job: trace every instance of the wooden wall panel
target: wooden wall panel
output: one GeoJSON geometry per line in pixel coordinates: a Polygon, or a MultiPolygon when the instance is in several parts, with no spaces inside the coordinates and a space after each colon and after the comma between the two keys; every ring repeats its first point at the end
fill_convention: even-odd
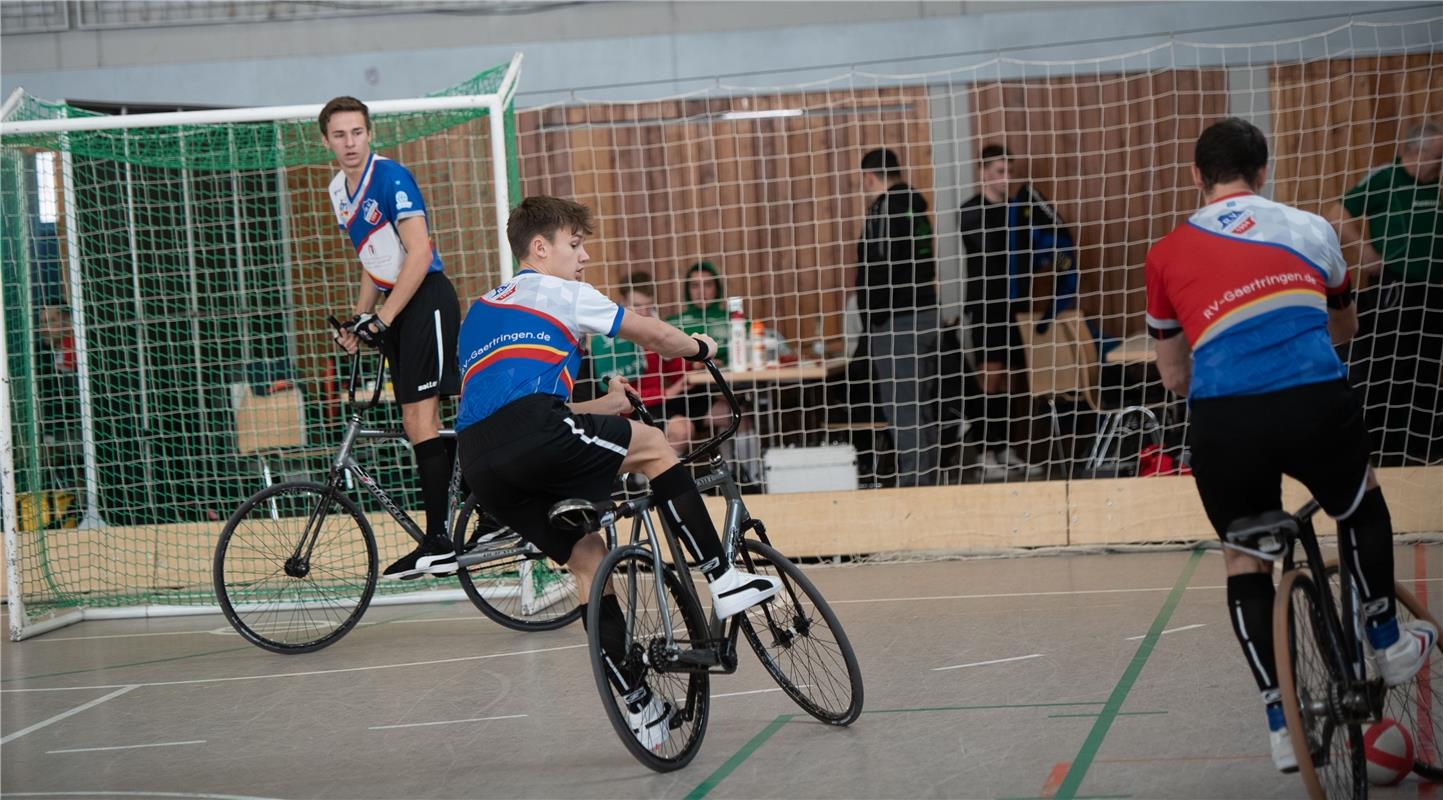
{"type": "Polygon", "coordinates": [[[682,309],[682,277],[693,262],[709,259],[723,271],[728,293],[748,298],[749,315],[770,321],[792,343],[840,337],[847,290],[854,278],[855,245],[866,201],[861,192],[858,165],[865,150],[884,145],[897,150],[912,183],[930,199],[932,186],[931,149],[925,88],[901,87],[838,93],[820,92],[577,106],[518,113],[524,194],[559,193],[586,203],[597,213],[598,225],[589,280],[604,291],[616,288],[630,271],[647,270],[657,281],[663,315],[682,309]],[[724,120],[726,113],[802,109],[800,116],[724,120]]]}
{"type": "Polygon", "coordinates": [[[1274,195],[1276,199],[1317,213],[1376,168],[1394,161],[1399,138],[1408,126],[1430,118],[1436,121],[1443,117],[1443,53],[1319,61],[1270,67],[1274,195]]]}
{"type": "Polygon", "coordinates": [[[973,143],[966,150],[975,159],[986,144],[1003,143],[1018,160],[1019,171],[1053,202],[1078,239],[1083,310],[1090,315],[1101,315],[1110,333],[1120,335],[1141,330],[1145,298],[1143,267],[1146,250],[1196,208],[1197,196],[1189,173],[1193,144],[1205,126],[1227,115],[1227,75],[1222,70],[1164,70],[1147,72],[977,83],[971,93],[973,143]]]}

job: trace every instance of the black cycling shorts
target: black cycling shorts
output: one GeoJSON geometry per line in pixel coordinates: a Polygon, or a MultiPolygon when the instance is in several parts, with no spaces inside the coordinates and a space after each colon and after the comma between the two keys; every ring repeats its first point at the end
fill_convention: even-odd
{"type": "Polygon", "coordinates": [[[1369,464],[1370,444],[1358,396],[1343,379],[1300,386],[1266,394],[1192,400],[1189,439],[1192,452],[1191,464],[1203,505],[1216,532],[1222,537],[1230,523],[1238,519],[1282,508],[1281,476],[1287,474],[1302,483],[1330,516],[1335,518],[1350,515],[1363,495],[1369,464]]]}
{"type": "Polygon", "coordinates": [[[389,364],[397,403],[406,404],[437,396],[453,396],[459,393],[460,381],[457,354],[460,320],[459,302],[454,287],[444,273],[434,272],[428,274],[392,324],[383,349],[389,364]]]}
{"type": "Polygon", "coordinates": [[[554,529],[549,522],[549,509],[559,500],[577,498],[597,502],[608,501],[631,441],[631,422],[618,416],[573,413],[558,397],[536,393],[512,402],[483,420],[462,430],[458,435],[458,459],[469,487],[477,496],[482,507],[558,563],[566,563],[579,535],[554,529]]]}

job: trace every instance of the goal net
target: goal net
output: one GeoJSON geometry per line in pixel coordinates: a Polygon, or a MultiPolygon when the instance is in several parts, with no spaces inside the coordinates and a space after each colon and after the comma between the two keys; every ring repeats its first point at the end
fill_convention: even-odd
{"type": "MultiPolygon", "coordinates": [[[[320,106],[206,111],[110,118],[16,94],[7,104],[0,136],[0,204],[3,208],[4,363],[8,402],[3,404],[6,557],[11,636],[23,636],[77,614],[152,613],[214,605],[210,563],[222,524],[245,498],[272,480],[323,477],[344,426],[345,361],[331,340],[327,315],[348,316],[360,277],[354,251],[336,228],[327,189],[336,168],[315,126],[320,106]]],[[[502,230],[509,205],[519,199],[512,101],[520,57],[429,97],[373,102],[373,148],[410,168],[424,193],[432,238],[461,297],[476,296],[512,267],[502,230]]],[[[403,442],[365,446],[359,457],[403,508],[420,509],[410,450],[403,442]]],[[[356,492],[376,531],[382,565],[413,545],[378,506],[356,492]]],[[[389,405],[368,422],[399,429],[399,411],[389,405]]]]}
{"type": "MultiPolygon", "coordinates": [[[[1008,54],[962,54],[808,73],[827,77],[786,86],[767,72],[700,78],[681,92],[644,100],[645,86],[596,87],[518,115],[522,189],[577,197],[600,215],[589,279],[616,297],[639,282],[665,318],[711,333],[750,373],[737,379],[749,406],[736,453],[744,482],[762,493],[751,510],[811,531],[792,546],[822,554],[1213,538],[1187,476],[1186,406],[1162,388],[1145,334],[1144,254],[1200,205],[1190,174],[1194,141],[1206,126],[1230,115],[1246,118],[1268,134],[1273,156],[1265,196],[1322,214],[1377,170],[1394,164],[1424,122],[1443,123],[1443,66],[1439,17],[1396,24],[1341,18],[1336,28],[1292,39],[1244,44],[1248,31],[1222,30],[1149,42],[1109,42],[1008,54]],[[897,173],[927,204],[902,206],[909,220],[877,235],[904,257],[874,268],[868,302],[903,318],[890,325],[857,310],[859,249],[869,206],[883,191],[863,184],[862,160],[882,147],[896,155],[897,173]],[[985,212],[973,201],[983,188],[982,154],[990,145],[1007,149],[1014,183],[985,212]],[[729,342],[731,297],[741,298],[743,345],[729,342]],[[809,499],[784,492],[842,490],[809,499]]],[[[1387,287],[1355,270],[1364,329],[1345,358],[1365,397],[1395,520],[1403,531],[1443,528],[1439,387],[1443,280],[1435,185],[1409,234],[1431,241],[1432,285],[1413,282],[1399,313],[1377,313],[1387,287]]],[[[710,395],[694,386],[664,408],[696,420],[693,435],[704,435],[710,395]]],[[[1347,260],[1362,265],[1361,243],[1348,242],[1347,260]]]]}

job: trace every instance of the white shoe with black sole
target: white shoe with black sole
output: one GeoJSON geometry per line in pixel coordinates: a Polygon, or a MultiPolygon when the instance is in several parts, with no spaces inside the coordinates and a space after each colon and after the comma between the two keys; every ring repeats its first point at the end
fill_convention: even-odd
{"type": "Polygon", "coordinates": [[[714,609],[719,619],[726,619],[744,610],[767,600],[777,594],[781,587],[781,581],[775,577],[756,575],[731,568],[725,573],[709,583],[714,609]]]}

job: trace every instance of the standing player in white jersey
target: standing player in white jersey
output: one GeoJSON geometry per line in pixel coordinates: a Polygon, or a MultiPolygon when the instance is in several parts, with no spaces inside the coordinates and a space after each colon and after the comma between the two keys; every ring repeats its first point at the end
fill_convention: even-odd
{"type": "MultiPolygon", "coordinates": [[[[1320,217],[1263,198],[1254,193],[1266,182],[1268,150],[1262,131],[1245,121],[1231,117],[1204,130],[1196,145],[1192,177],[1204,196],[1204,206],[1151,249],[1146,259],[1147,325],[1157,340],[1157,365],[1167,388],[1189,399],[1193,473],[1205,511],[1220,538],[1234,521],[1281,509],[1281,475],[1288,474],[1302,483],[1337,524],[1340,556],[1353,569],[1366,618],[1365,635],[1381,676],[1390,687],[1407,681],[1423,666],[1438,636],[1430,624],[1416,620],[1400,626],[1395,614],[1391,517],[1368,460],[1370,448],[1361,405],[1332,346],[1354,335],[1358,324],[1347,270],[1334,229],[1320,217]]],[[[1285,726],[1274,661],[1272,561],[1282,554],[1251,547],[1247,553],[1225,549],[1229,617],[1265,703],[1273,762],[1280,771],[1294,772],[1298,765],[1285,726]]]]}
{"type": "Polygon", "coordinates": [[[449,483],[455,456],[455,441],[440,439],[440,396],[458,394],[459,386],[455,347],[459,323],[459,302],[430,238],[424,201],[412,174],[398,163],[372,152],[369,109],[356,98],[342,96],[327,102],[318,119],[324,142],[341,168],[328,189],[340,228],[357,251],[363,269],[353,318],[337,339],[351,353],[360,340],[387,355],[396,399],[401,404],[403,428],[413,449],[426,518],[426,541],[385,569],[384,579],[407,579],[429,574],[454,574],[456,567],[453,547],[446,533],[449,483]]]}
{"type": "MultiPolygon", "coordinates": [[[[717,616],[725,618],[772,597],[781,586],[777,579],[740,572],[727,561],[718,535],[693,479],[660,430],[618,416],[630,410],[625,379],[614,377],[603,397],[585,403],[568,403],[585,335],[619,336],[667,358],[706,359],[717,347],[707,335],[690,336],[659,319],[625,311],[580,278],[588,257],[582,241],[592,230],[590,211],[578,202],[536,195],[522,201],[510,214],[506,234],[523,270],[473,303],[460,332],[459,351],[464,378],[457,423],[460,462],[483,508],[573,573],[580,602],[588,601],[594,576],[606,554],[606,541],[596,532],[577,534],[552,527],[548,513],[555,502],[576,497],[594,502],[609,500],[615,477],[622,472],[645,473],[664,524],[683,542],[707,579],[717,616]]],[[[617,599],[608,592],[601,603],[599,637],[612,669],[609,676],[626,699],[633,732],[646,747],[657,749],[667,740],[673,701],[653,694],[641,674],[624,674],[626,621],[617,599]]]]}

